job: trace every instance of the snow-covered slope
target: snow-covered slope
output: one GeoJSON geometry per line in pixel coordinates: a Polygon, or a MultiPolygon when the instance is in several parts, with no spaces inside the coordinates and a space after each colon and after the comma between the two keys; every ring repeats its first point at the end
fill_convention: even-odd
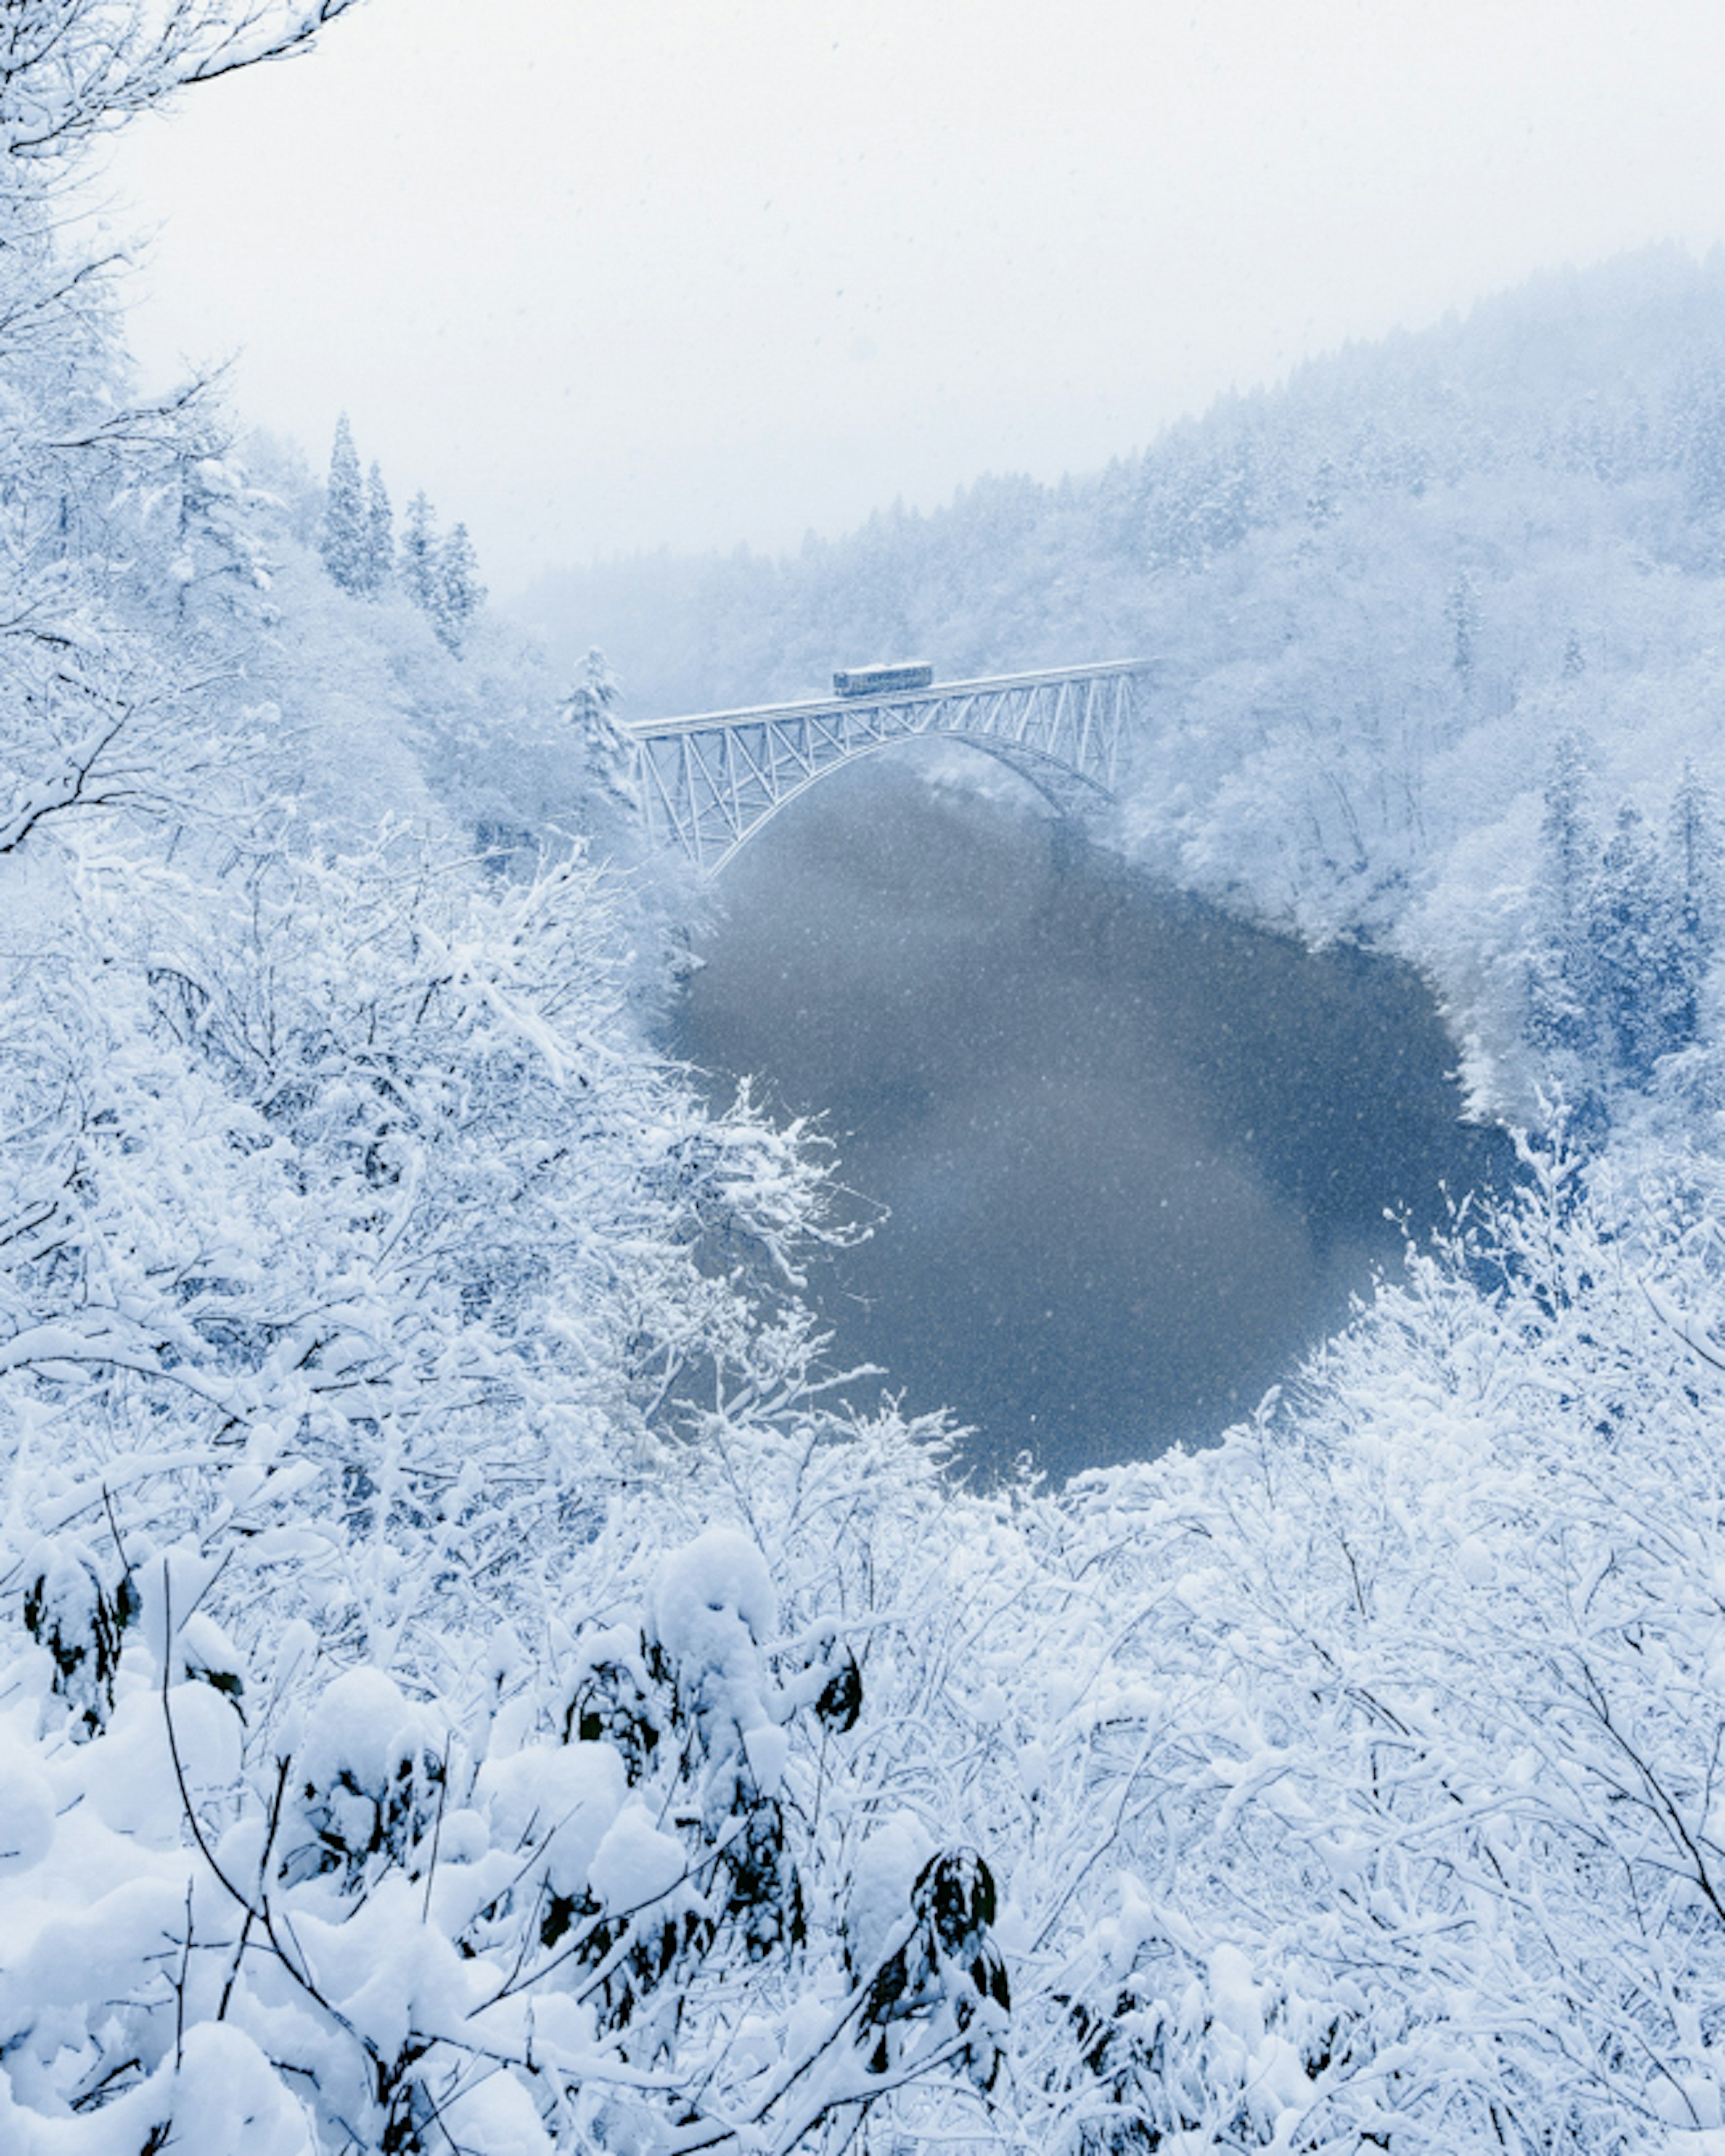
{"type": "MultiPolygon", "coordinates": [[[[598,866],[632,844],[603,727],[572,731],[562,680],[496,624],[449,639],[386,591],[344,593],[325,573],[315,491],[269,451],[237,454],[201,398],[139,407],[97,282],[56,251],[51,186],[89,140],[225,56],[300,38],[340,10],[67,4],[23,12],[0,93],[0,2147],[28,2156],[885,2148],[1712,2152],[1722,2140],[1719,1762],[1725,1739],[1718,1171],[1712,1155],[1711,811],[1692,786],[1666,840],[1589,820],[1587,785],[1662,811],[1712,696],[1707,434],[1625,397],[1579,434],[1596,362],[1543,360],[1568,403],[1524,388],[1516,305],[1453,334],[1500,389],[1463,410],[1411,346],[1296,384],[1281,463],[1258,406],[1222,415],[1087,490],[983,490],[950,519],[999,540],[969,655],[1036,657],[1053,625],[1163,626],[1186,796],[1147,757],[1127,829],[1152,858],[1311,932],[1398,937],[1471,986],[1482,1086],[1561,1076],[1586,1094],[1585,1154],[1548,1135],[1503,1216],[1463,1222],[1281,1399],[1213,1454],[986,1496],[951,1484],[939,1425],[834,1412],[801,1286],[826,1233],[823,1178],[796,1132],[707,1111],[644,1047],[640,1011],[679,894],[598,866]],[[1359,369],[1404,380],[1409,439],[1340,446],[1348,480],[1295,514],[1359,369]],[[1662,997],[1644,1014],[1628,991],[1657,960],[1662,997]]],[[[841,578],[875,648],[910,556],[884,523],[841,578]]],[[[1657,263],[1623,272],[1627,300],[1707,314],[1712,275],[1657,263]]],[[[1659,355],[1657,328],[1619,324],[1612,349],[1659,355]]]]}

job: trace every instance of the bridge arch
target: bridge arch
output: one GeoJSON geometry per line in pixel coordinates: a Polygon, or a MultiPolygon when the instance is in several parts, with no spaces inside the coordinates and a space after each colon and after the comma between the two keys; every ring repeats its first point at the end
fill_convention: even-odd
{"type": "Polygon", "coordinates": [[[762,825],[829,773],[898,743],[917,738],[946,738],[991,755],[1027,779],[1064,815],[1112,799],[1123,743],[1137,716],[1143,661],[984,679],[875,697],[842,698],[632,725],[637,787],[649,832],[658,843],[680,849],[702,875],[716,875],[762,825]]]}
{"type": "Polygon", "coordinates": [[[786,791],[757,816],[704,870],[708,875],[716,875],[742,849],[782,812],[829,777],[867,758],[920,740],[948,742],[978,750],[1004,765],[1034,788],[1060,816],[1074,817],[1113,801],[1111,792],[1062,762],[1033,750],[950,729],[901,735],[870,743],[823,765],[786,791]]]}

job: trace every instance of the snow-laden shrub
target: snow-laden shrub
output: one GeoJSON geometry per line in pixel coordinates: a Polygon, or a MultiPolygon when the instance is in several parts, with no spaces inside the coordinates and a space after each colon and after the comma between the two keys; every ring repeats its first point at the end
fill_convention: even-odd
{"type": "MultiPolygon", "coordinates": [[[[453,1702],[414,1701],[375,1667],[299,1678],[248,1723],[239,1702],[269,1698],[270,1685],[199,1681],[231,1655],[172,1614],[173,1583],[197,1575],[172,1557],[121,1654],[107,1727],[91,1738],[44,1650],[12,1653],[0,1889],[0,2102],[15,2146],[70,2156],[150,2143],[215,2156],[236,2119],[288,2150],[436,2148],[445,2125],[476,2151],[736,2138],[788,2148],[916,2079],[963,2069],[992,2082],[1007,2020],[988,1869],[967,1852],[938,1853],[870,1903],[878,1934],[865,1948],[804,1919],[803,1895],[823,1913],[845,1903],[843,1840],[820,1837],[809,1800],[834,1723],[809,1695],[822,1656],[773,1636],[776,1598],[761,1552],[737,1530],[718,1528],[660,1560],[629,1650],[663,1741],[645,1762],[603,1738],[566,1739],[562,1687],[528,1673],[500,1712],[476,1723],[453,1702]],[[233,2085],[218,2101],[217,2061],[233,2085]]],[[[620,1625],[599,1635],[602,1665],[616,1666],[620,1625]]]]}
{"type": "Polygon", "coordinates": [[[136,1595],[130,1573],[121,1572],[116,1582],[109,1580],[93,1553],[75,1537],[64,1536],[45,1541],[25,1562],[23,1614],[26,1631],[47,1652],[54,1669],[54,1691],[79,1710],[85,1731],[91,1734],[104,1727],[112,1709],[122,1633],[136,1611],[136,1595]]]}

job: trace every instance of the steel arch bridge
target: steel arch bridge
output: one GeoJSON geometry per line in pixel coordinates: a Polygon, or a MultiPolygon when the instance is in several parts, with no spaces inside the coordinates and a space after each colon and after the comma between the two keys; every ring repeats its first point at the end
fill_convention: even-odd
{"type": "Polygon", "coordinates": [[[995,677],[892,692],[632,723],[625,730],[633,742],[636,786],[650,836],[657,844],[680,848],[701,875],[716,875],[770,818],[829,772],[905,740],[936,737],[964,742],[998,758],[1037,787],[1063,814],[1114,799],[1123,742],[1138,717],[1147,661],[1127,661],[995,677]]]}

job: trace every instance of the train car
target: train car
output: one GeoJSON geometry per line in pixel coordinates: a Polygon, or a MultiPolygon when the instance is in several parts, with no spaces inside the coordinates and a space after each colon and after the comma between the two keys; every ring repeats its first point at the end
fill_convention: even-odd
{"type": "Polygon", "coordinates": [[[891,664],[877,664],[855,669],[836,670],[833,676],[834,694],[841,697],[871,696],[928,688],[933,683],[933,667],[920,661],[891,664]]]}

